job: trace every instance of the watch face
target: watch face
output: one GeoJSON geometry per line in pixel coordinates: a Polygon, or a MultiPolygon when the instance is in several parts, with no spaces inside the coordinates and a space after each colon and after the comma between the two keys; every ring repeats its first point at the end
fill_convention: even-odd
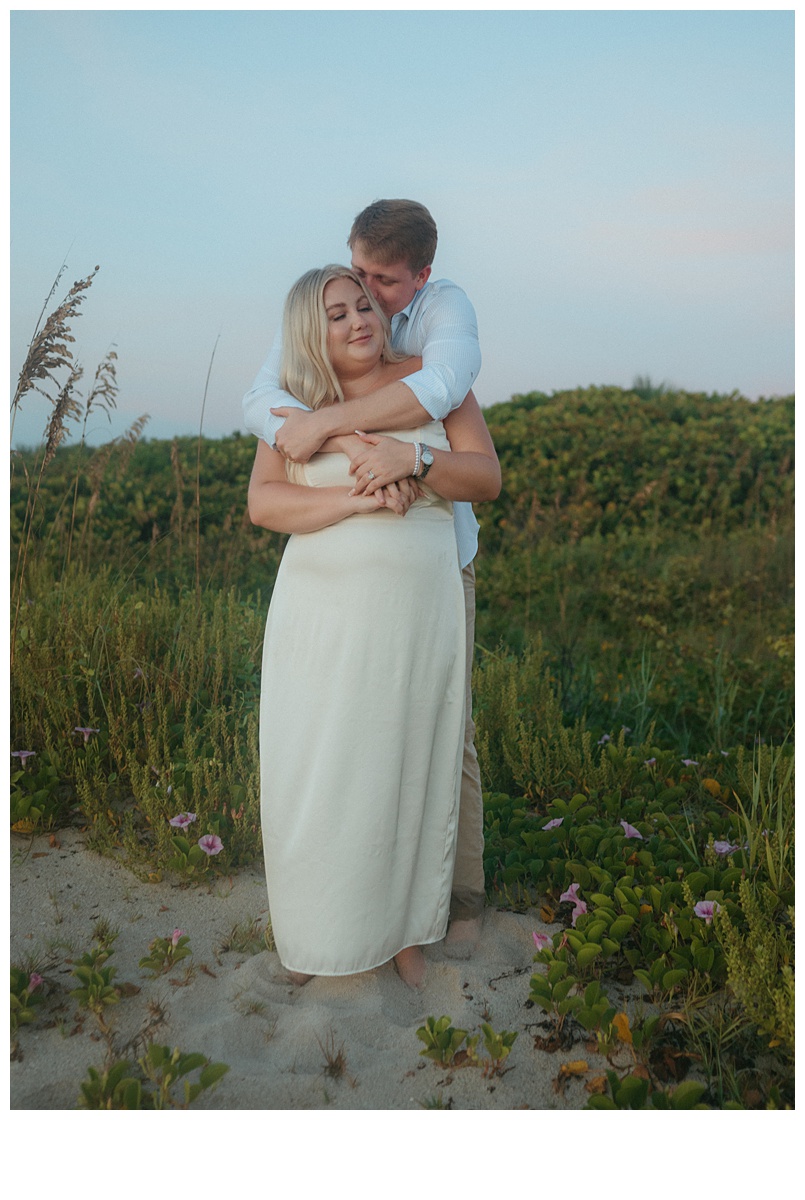
{"type": "Polygon", "coordinates": [[[426,447],[422,454],[422,461],[428,466],[432,466],[434,461],[434,457],[432,451],[426,447]]]}

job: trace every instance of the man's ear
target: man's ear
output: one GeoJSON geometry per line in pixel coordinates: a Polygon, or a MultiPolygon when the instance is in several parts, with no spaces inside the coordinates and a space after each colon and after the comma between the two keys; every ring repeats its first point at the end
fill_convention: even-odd
{"type": "Polygon", "coordinates": [[[427,282],[432,272],[432,266],[430,265],[425,267],[415,276],[414,281],[415,287],[417,291],[421,290],[427,282]]]}

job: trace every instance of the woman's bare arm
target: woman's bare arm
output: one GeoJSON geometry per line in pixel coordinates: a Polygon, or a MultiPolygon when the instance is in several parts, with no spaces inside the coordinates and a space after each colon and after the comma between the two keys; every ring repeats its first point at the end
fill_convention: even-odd
{"type": "Polygon", "coordinates": [[[356,513],[370,513],[385,507],[385,495],[357,496],[352,494],[349,489],[336,487],[320,488],[289,483],[286,478],[285,459],[261,440],[258,445],[248,491],[248,512],[253,524],[278,532],[287,533],[313,532],[336,523],[356,513]]]}

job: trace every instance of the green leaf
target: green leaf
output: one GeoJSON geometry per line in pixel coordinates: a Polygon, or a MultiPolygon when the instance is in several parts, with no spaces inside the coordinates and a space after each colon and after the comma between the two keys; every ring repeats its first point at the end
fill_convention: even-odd
{"type": "Polygon", "coordinates": [[[574,979],[566,979],[559,982],[553,987],[552,994],[552,999],[555,1005],[561,1003],[566,997],[576,982],[574,979]]]}
{"type": "Polygon", "coordinates": [[[648,1094],[648,1081],[632,1075],[628,1075],[621,1081],[616,1100],[619,1108],[642,1109],[648,1094]]]}
{"type": "Polygon", "coordinates": [[[662,986],[664,990],[670,990],[684,980],[688,974],[688,970],[681,968],[666,971],[662,977],[662,986]]]}
{"type": "Polygon", "coordinates": [[[671,1107],[677,1110],[694,1108],[699,1102],[707,1089],[705,1084],[690,1080],[682,1083],[671,1093],[671,1107]]]}
{"type": "Polygon", "coordinates": [[[591,944],[583,947],[577,954],[577,961],[580,967],[584,967],[593,961],[601,952],[601,946],[597,944],[591,944]]]}
{"type": "Polygon", "coordinates": [[[586,1107],[593,1110],[614,1110],[618,1107],[613,1099],[607,1095],[592,1095],[588,1101],[586,1107]]]}
{"type": "Polygon", "coordinates": [[[553,985],[564,978],[568,972],[568,965],[566,961],[554,961],[549,968],[547,975],[547,979],[549,984],[553,985]]]}

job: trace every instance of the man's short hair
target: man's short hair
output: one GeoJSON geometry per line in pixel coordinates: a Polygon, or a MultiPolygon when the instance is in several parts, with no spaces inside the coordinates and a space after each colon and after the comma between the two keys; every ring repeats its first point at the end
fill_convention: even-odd
{"type": "Polygon", "coordinates": [[[420,203],[405,199],[385,199],[376,201],[359,213],[353,223],[347,244],[352,250],[358,241],[371,257],[384,265],[405,261],[414,275],[433,263],[437,245],[437,227],[429,211],[420,203]]]}

